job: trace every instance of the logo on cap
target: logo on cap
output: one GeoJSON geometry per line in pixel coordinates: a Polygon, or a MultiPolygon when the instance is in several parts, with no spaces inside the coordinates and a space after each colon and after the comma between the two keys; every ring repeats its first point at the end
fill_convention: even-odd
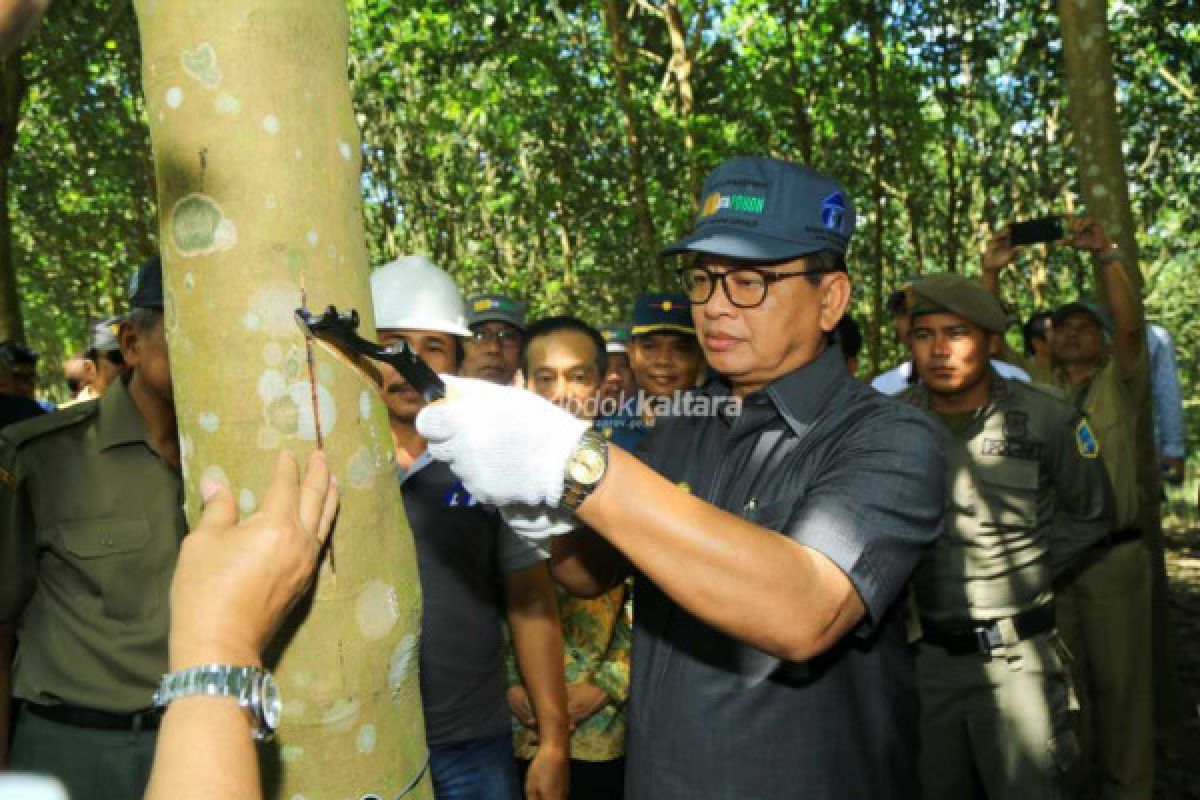
{"type": "Polygon", "coordinates": [[[722,210],[751,214],[762,214],[765,207],[765,198],[760,196],[734,194],[730,195],[723,195],[718,192],[712,192],[706,197],[699,214],[700,218],[708,217],[722,210]]]}
{"type": "Polygon", "coordinates": [[[475,301],[473,305],[473,311],[479,312],[487,310],[493,307],[493,301],[489,298],[480,298],[475,301]]]}
{"type": "Polygon", "coordinates": [[[822,201],[821,220],[825,228],[840,232],[845,212],[845,199],[841,191],[828,196],[822,201]]]}

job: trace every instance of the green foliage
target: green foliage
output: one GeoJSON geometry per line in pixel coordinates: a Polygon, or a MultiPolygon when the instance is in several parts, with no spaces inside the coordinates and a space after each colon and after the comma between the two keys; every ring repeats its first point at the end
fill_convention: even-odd
{"type": "MultiPolygon", "coordinates": [[[[645,196],[659,247],[689,228],[701,174],[728,155],[764,152],[810,163],[840,176],[856,200],[860,226],[849,258],[857,286],[854,313],[867,329],[883,330],[876,359],[886,366],[899,351],[877,312],[878,298],[905,276],[947,270],[976,274],[979,249],[989,232],[1013,220],[1051,211],[1081,212],[1053,0],[942,0],[892,4],[822,0],[617,0],[628,49],[629,106],[638,129],[645,196]],[[672,47],[671,11],[678,11],[680,49],[672,47]]],[[[614,68],[613,42],[601,0],[561,0],[540,4],[495,0],[351,0],[351,76],[363,137],[363,190],[372,264],[412,251],[428,251],[470,290],[502,290],[525,298],[535,313],[572,310],[598,322],[622,318],[639,290],[670,287],[671,273],[643,258],[636,215],[638,192],[614,68]]],[[[118,307],[121,282],[153,242],[153,201],[131,13],[109,25],[122,0],[83,5],[60,3],[24,57],[31,83],[12,171],[17,260],[30,339],[49,354],[79,347],[85,318],[118,307]]],[[[1199,18],[1190,3],[1112,3],[1110,12],[1135,216],[1139,219],[1148,314],[1176,334],[1196,434],[1200,425],[1200,335],[1199,228],[1191,222],[1200,188],[1199,18]]],[[[1032,247],[1006,281],[1009,298],[1021,316],[1090,290],[1088,265],[1067,251],[1032,247]]]]}

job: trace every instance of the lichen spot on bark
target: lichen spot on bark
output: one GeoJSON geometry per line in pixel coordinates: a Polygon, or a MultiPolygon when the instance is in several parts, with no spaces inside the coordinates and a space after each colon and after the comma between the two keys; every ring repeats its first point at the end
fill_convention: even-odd
{"type": "Polygon", "coordinates": [[[210,43],[200,43],[194,50],[183,50],[181,54],[181,64],[185,72],[208,89],[214,89],[219,85],[221,78],[221,73],[217,64],[217,55],[210,43]]]}
{"type": "Polygon", "coordinates": [[[365,584],[357,597],[355,609],[355,618],[360,632],[367,640],[377,640],[387,635],[394,627],[400,616],[399,602],[394,586],[377,579],[372,579],[365,584]]]}
{"type": "Polygon", "coordinates": [[[171,109],[177,109],[182,105],[184,98],[182,89],[178,87],[171,87],[166,90],[164,98],[166,106],[171,109]]]}
{"type": "Polygon", "coordinates": [[[193,257],[230,249],[237,241],[236,227],[232,221],[224,217],[222,210],[212,197],[197,192],[183,197],[171,208],[170,225],[172,242],[183,257],[193,257]]]}
{"type": "Polygon", "coordinates": [[[335,732],[346,732],[353,728],[361,711],[361,704],[358,700],[347,698],[336,700],[322,716],[322,726],[335,732]]]}

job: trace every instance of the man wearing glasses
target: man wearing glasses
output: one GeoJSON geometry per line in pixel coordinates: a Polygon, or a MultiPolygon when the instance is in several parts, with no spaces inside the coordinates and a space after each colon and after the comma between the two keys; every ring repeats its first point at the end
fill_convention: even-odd
{"type": "Polygon", "coordinates": [[[525,306],[517,300],[502,295],[489,294],[471,297],[468,303],[468,327],[473,336],[464,342],[465,357],[461,374],[503,385],[512,384],[519,367],[521,348],[525,327],[525,306]]]}
{"type": "Polygon", "coordinates": [[[596,532],[564,535],[552,542],[555,576],[575,594],[596,594],[633,572],[636,597],[626,790],[632,800],[679,800],[695,798],[916,798],[917,688],[901,610],[903,589],[922,553],[940,531],[943,495],[942,460],[934,428],[917,410],[889,400],[851,379],[831,335],[849,303],[851,288],[843,257],[854,225],[853,207],[844,189],[829,176],[802,166],[768,158],[735,158],[709,174],[695,231],[665,251],[689,258],[681,275],[706,360],[720,377],[696,392],[711,397],[718,414],[673,416],[656,426],[645,442],[645,463],[597,438],[585,424],[539,398],[475,381],[451,380],[451,400],[425,408],[416,422],[434,457],[446,461],[480,500],[551,521],[555,508],[567,509],[596,532]]]}

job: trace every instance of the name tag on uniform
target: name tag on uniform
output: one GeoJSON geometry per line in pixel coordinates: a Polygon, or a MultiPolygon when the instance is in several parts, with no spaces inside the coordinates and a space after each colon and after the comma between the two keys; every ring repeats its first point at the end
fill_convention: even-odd
{"type": "Polygon", "coordinates": [[[1018,440],[1000,439],[985,439],[983,443],[982,454],[987,455],[1026,460],[1039,460],[1041,447],[1039,443],[1018,440]]]}

